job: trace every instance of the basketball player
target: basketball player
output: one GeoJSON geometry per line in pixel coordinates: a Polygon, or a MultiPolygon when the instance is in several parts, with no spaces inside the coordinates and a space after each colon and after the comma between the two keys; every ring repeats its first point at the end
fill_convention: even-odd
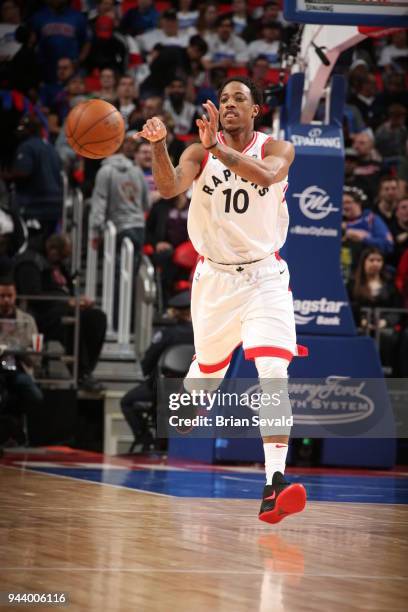
{"type": "MultiPolygon", "coordinates": [[[[292,143],[272,140],[269,136],[254,130],[254,122],[261,109],[262,95],[248,78],[234,77],[225,81],[220,90],[219,109],[210,101],[202,105],[208,113],[197,120],[201,143],[194,143],[184,151],[176,168],[172,165],[166,149],[166,127],[157,117],[149,118],[138,135],[150,140],[153,157],[153,174],[158,190],[167,199],[187,190],[194,183],[188,219],[189,237],[200,256],[193,283],[191,305],[196,355],[185,381],[186,389],[190,379],[207,379],[206,384],[224,377],[234,349],[242,343],[246,359],[254,359],[260,381],[279,381],[278,388],[284,387],[281,406],[290,408],[287,386],[287,369],[292,357],[298,354],[292,297],[288,286],[289,275],[286,263],[280,258],[278,252],[285,242],[289,220],[285,196],[289,168],[294,158],[292,143]],[[218,131],[219,121],[223,129],[218,131]]],[[[303,485],[288,483],[283,476],[288,448],[288,429],[284,435],[269,434],[261,429],[264,444],[266,479],[259,519],[275,524],[289,514],[303,510],[307,498],[303,485]]]]}

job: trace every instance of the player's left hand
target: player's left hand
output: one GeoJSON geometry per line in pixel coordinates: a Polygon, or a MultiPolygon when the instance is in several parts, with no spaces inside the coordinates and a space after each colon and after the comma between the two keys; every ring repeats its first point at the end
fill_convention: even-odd
{"type": "Polygon", "coordinates": [[[208,148],[217,142],[216,136],[218,128],[219,114],[218,110],[212,101],[208,100],[202,105],[208,114],[208,118],[204,113],[201,118],[196,120],[196,124],[199,129],[199,136],[202,143],[205,148],[208,148]]]}

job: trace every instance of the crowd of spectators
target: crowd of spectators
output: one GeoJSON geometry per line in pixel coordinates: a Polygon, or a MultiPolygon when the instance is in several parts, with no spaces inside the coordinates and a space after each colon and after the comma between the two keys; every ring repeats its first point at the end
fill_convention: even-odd
{"type": "MultiPolygon", "coordinates": [[[[167,142],[170,158],[176,165],[186,145],[198,139],[195,121],[206,98],[216,101],[218,87],[226,76],[248,73],[263,90],[278,81],[283,53],[298,30],[296,24],[289,24],[283,17],[281,0],[182,1],[124,0],[5,0],[0,3],[0,95],[2,144],[0,150],[0,254],[18,260],[33,248],[44,259],[41,273],[54,267],[53,279],[70,294],[70,279],[55,273],[55,262],[49,262],[50,238],[61,232],[62,191],[61,168],[67,175],[71,184],[81,187],[89,210],[89,222],[93,238],[92,248],[99,249],[104,226],[109,218],[119,227],[118,249],[125,235],[134,243],[136,268],[142,251],[149,254],[161,280],[164,306],[180,288],[188,288],[189,268],[177,266],[177,251],[187,240],[187,216],[190,193],[168,201],[162,199],[154,184],[150,146],[146,141],[133,139],[148,117],[162,117],[168,129],[167,142]],[[96,97],[114,104],[124,116],[127,133],[121,150],[104,161],[80,158],[67,144],[63,126],[70,109],[79,102],[96,97]]],[[[370,303],[370,291],[383,295],[376,280],[364,288],[361,280],[372,260],[380,261],[388,282],[394,287],[392,305],[408,305],[408,222],[407,69],[408,57],[407,30],[383,38],[367,39],[342,55],[335,69],[347,78],[347,95],[343,126],[346,145],[342,269],[357,314],[357,303],[370,303]]],[[[104,337],[106,323],[101,312],[92,335],[95,341],[88,364],[82,368],[83,379],[89,378],[104,337]]],[[[271,133],[272,113],[282,99],[270,97],[257,128],[271,133]]],[[[83,303],[80,312],[95,311],[89,302],[83,303]]],[[[37,325],[47,328],[39,313],[37,325]]],[[[42,291],[38,273],[36,291],[42,291]]],[[[68,246],[58,242],[61,253],[68,246]]],[[[361,319],[356,313],[356,321],[362,328],[361,319]]]]}

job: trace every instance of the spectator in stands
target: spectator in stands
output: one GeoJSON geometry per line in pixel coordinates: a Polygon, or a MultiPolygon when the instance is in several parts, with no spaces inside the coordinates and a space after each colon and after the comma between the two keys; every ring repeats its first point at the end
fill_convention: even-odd
{"type": "Polygon", "coordinates": [[[181,344],[193,344],[193,333],[190,310],[190,292],[183,292],[174,297],[169,303],[169,321],[173,321],[173,324],[157,329],[153,336],[152,342],[141,361],[141,366],[145,380],[136,387],[127,392],[121,400],[121,409],[134,435],[135,442],[132,446],[132,451],[135,444],[142,444],[142,450],[148,450],[153,441],[149,426],[148,416],[152,411],[152,407],[149,408],[148,403],[153,404],[154,396],[154,387],[157,365],[161,356],[166,349],[181,344]]]}
{"type": "Polygon", "coordinates": [[[378,109],[378,115],[381,120],[385,120],[388,109],[392,104],[399,104],[407,108],[408,106],[408,92],[405,86],[405,74],[392,72],[384,77],[384,90],[376,95],[376,106],[378,109]]]}
{"type": "Polygon", "coordinates": [[[345,186],[343,190],[343,241],[350,250],[352,262],[352,269],[356,266],[362,251],[369,246],[375,247],[385,254],[389,254],[393,249],[393,239],[391,234],[387,227],[380,217],[368,209],[363,210],[363,205],[366,200],[365,194],[359,189],[355,187],[345,186]]]}
{"type": "Polygon", "coordinates": [[[258,56],[266,57],[270,68],[276,68],[280,67],[280,56],[281,34],[282,26],[277,22],[265,22],[262,27],[262,38],[252,41],[248,46],[248,52],[249,60],[254,61],[258,56]]]}
{"type": "Polygon", "coordinates": [[[123,15],[120,25],[120,29],[124,34],[132,36],[137,36],[153,30],[156,28],[159,20],[159,13],[155,7],[153,0],[139,0],[137,7],[131,8],[123,15]]]}
{"type": "Polygon", "coordinates": [[[17,29],[15,33],[16,42],[21,46],[12,58],[1,66],[1,78],[8,88],[17,90],[28,97],[34,104],[37,102],[39,85],[41,78],[41,68],[39,64],[35,47],[35,35],[27,24],[21,24],[17,29]]]}
{"type": "Polygon", "coordinates": [[[375,133],[375,146],[383,158],[387,158],[397,166],[400,157],[405,154],[408,132],[406,125],[407,111],[405,107],[399,104],[392,104],[388,110],[388,120],[379,126],[375,133]]]}
{"type": "Polygon", "coordinates": [[[364,122],[366,126],[372,126],[375,124],[377,108],[376,103],[377,86],[375,76],[370,73],[356,82],[356,90],[348,99],[349,103],[358,108],[362,116],[364,122]]]}
{"type": "MultiPolygon", "coordinates": [[[[16,269],[16,282],[18,293],[36,296],[56,296],[70,298],[66,301],[34,301],[30,303],[30,308],[34,315],[40,332],[44,334],[46,340],[57,340],[63,345],[68,353],[72,354],[74,347],[74,326],[64,322],[64,317],[73,317],[75,306],[74,289],[71,275],[65,266],[65,262],[71,255],[72,248],[70,238],[65,234],[54,234],[47,239],[45,250],[45,256],[29,250],[17,258],[16,269]]],[[[100,382],[93,377],[92,373],[97,364],[104,342],[106,330],[106,314],[94,306],[94,301],[84,295],[80,300],[80,333],[78,366],[80,387],[85,390],[98,391],[102,389],[100,382]]]]}
{"type": "Polygon", "coordinates": [[[401,301],[391,277],[387,273],[385,268],[384,255],[380,250],[374,247],[370,247],[362,252],[357,267],[354,282],[350,283],[348,289],[356,325],[364,330],[368,329],[373,332],[380,328],[380,348],[382,364],[394,368],[399,360],[395,358],[398,339],[398,335],[394,328],[401,316],[397,313],[384,313],[376,324],[374,319],[370,322],[366,313],[362,312],[361,308],[400,308],[401,301]]]}
{"type": "Polygon", "coordinates": [[[54,105],[57,95],[61,93],[67,86],[69,82],[75,73],[75,65],[71,58],[67,57],[61,57],[57,63],[57,78],[55,82],[51,83],[44,83],[40,89],[41,102],[45,107],[50,108],[54,105]]]}
{"type": "Polygon", "coordinates": [[[34,116],[26,115],[21,120],[18,131],[20,140],[20,144],[17,149],[13,169],[5,174],[6,178],[15,182],[16,188],[16,202],[23,219],[37,219],[41,225],[43,237],[48,237],[56,228],[62,216],[63,194],[60,159],[53,146],[41,137],[42,126],[39,120],[34,116]]]}
{"type": "Polygon", "coordinates": [[[115,33],[114,29],[115,25],[112,17],[108,15],[102,15],[97,18],[94,29],[94,36],[91,45],[91,49],[86,61],[86,67],[90,73],[95,69],[101,69],[105,67],[109,67],[120,73],[124,72],[128,63],[128,53],[127,46],[119,35],[115,33]]]}
{"type": "Polygon", "coordinates": [[[13,0],[6,0],[1,4],[0,15],[0,61],[3,62],[10,61],[19,50],[21,45],[15,38],[16,31],[21,22],[21,14],[19,5],[13,0]]]}
{"type": "Polygon", "coordinates": [[[131,75],[125,75],[120,77],[117,89],[117,98],[114,104],[121,113],[125,121],[126,128],[128,128],[128,119],[130,115],[139,105],[137,98],[137,93],[134,80],[131,75]]]}
{"type": "MultiPolygon", "coordinates": [[[[39,369],[39,359],[23,352],[32,350],[32,335],[38,333],[37,326],[32,316],[16,307],[16,289],[13,274],[13,262],[7,258],[0,258],[0,331],[1,353],[6,349],[18,351],[19,355],[10,354],[6,359],[2,358],[3,362],[0,371],[1,386],[7,390],[6,396],[2,390],[2,396],[0,404],[0,413],[3,422],[6,416],[15,422],[15,431],[14,442],[21,444],[26,441],[21,421],[22,414],[34,414],[43,401],[43,394],[34,379],[34,369],[39,369]]],[[[0,438],[0,443],[5,441],[0,438]]]]}
{"type": "Polygon", "coordinates": [[[185,148],[184,142],[178,139],[175,134],[174,129],[174,122],[172,117],[168,112],[163,112],[157,115],[164,123],[167,129],[166,141],[167,151],[170,158],[175,167],[178,163],[181,155],[185,148]]]}
{"type": "Polygon", "coordinates": [[[200,4],[198,20],[197,19],[196,27],[198,34],[202,37],[208,42],[212,36],[216,35],[216,24],[218,16],[218,5],[216,1],[210,0],[208,2],[200,4]]]}
{"type": "Polygon", "coordinates": [[[134,274],[136,274],[140,258],[140,254],[144,241],[144,213],[149,209],[148,188],[142,170],[126,157],[123,152],[124,144],[117,152],[104,160],[96,176],[95,185],[92,195],[91,204],[91,211],[89,221],[93,247],[97,249],[100,245],[105,227],[108,220],[112,221],[117,231],[117,247],[118,279],[120,267],[120,248],[124,239],[129,237],[134,247],[134,274]]]}
{"type": "Polygon", "coordinates": [[[408,154],[407,156],[408,150],[408,142],[407,144],[406,153],[404,157],[400,161],[397,172],[398,184],[398,193],[400,198],[403,198],[408,195],[408,154]]]}
{"type": "Polygon", "coordinates": [[[0,179],[0,257],[6,256],[10,258],[14,257],[18,252],[23,251],[27,243],[27,229],[15,205],[12,204],[12,199],[7,189],[4,181],[0,179]]]}
{"type": "Polygon", "coordinates": [[[152,157],[150,144],[145,141],[138,141],[136,149],[135,160],[138,165],[141,169],[143,173],[149,189],[149,208],[151,208],[154,203],[161,199],[161,196],[154,182],[152,168],[152,157]]]}
{"type": "Polygon", "coordinates": [[[128,132],[125,136],[122,147],[122,152],[125,157],[134,165],[134,162],[136,150],[136,142],[132,135],[131,136],[128,132]]]}
{"type": "Polygon", "coordinates": [[[179,135],[197,133],[198,129],[195,122],[199,116],[196,107],[186,100],[186,81],[181,78],[175,78],[170,83],[167,89],[167,94],[163,106],[163,110],[169,114],[172,118],[174,123],[174,134],[179,135]]]}
{"type": "Polygon", "coordinates": [[[140,90],[143,97],[154,95],[163,95],[163,91],[174,78],[188,79],[188,86],[189,100],[194,102],[194,87],[198,87],[205,81],[206,77],[204,65],[202,60],[208,49],[205,40],[198,35],[193,35],[189,40],[186,48],[171,46],[164,46],[157,44],[149,55],[148,60],[149,66],[147,75],[141,84],[140,90]]]}
{"type": "Polygon", "coordinates": [[[141,131],[145,122],[152,117],[160,115],[163,111],[163,97],[156,95],[152,95],[145,98],[141,101],[141,107],[139,116],[136,119],[133,113],[129,118],[129,130],[141,131]]]}
{"type": "Polygon", "coordinates": [[[148,53],[158,44],[169,47],[172,46],[186,48],[191,34],[187,30],[183,31],[179,31],[177,16],[177,12],[172,9],[169,9],[164,11],[160,20],[160,27],[142,34],[139,38],[141,48],[143,53],[148,53]]]}
{"type": "Polygon", "coordinates": [[[50,111],[48,117],[48,126],[51,140],[54,141],[58,135],[62,126],[70,111],[76,104],[86,99],[86,88],[84,79],[78,73],[70,78],[64,89],[57,94],[54,103],[50,108],[50,111]]]}
{"type": "Polygon", "coordinates": [[[96,0],[96,10],[92,11],[92,15],[91,19],[88,15],[88,22],[94,31],[95,29],[95,25],[99,18],[100,17],[104,17],[106,16],[112,19],[115,30],[118,26],[119,22],[118,11],[116,5],[115,0],[96,0]]]}
{"type": "Polygon", "coordinates": [[[107,67],[100,70],[100,83],[101,87],[99,91],[93,93],[93,95],[106,101],[112,103],[116,100],[116,76],[115,71],[111,68],[107,67]]]}
{"type": "Polygon", "coordinates": [[[189,240],[187,230],[187,223],[189,203],[188,197],[184,193],[170,199],[161,199],[154,204],[150,212],[146,225],[146,242],[154,247],[154,252],[151,257],[154,264],[161,269],[163,300],[166,304],[170,296],[174,291],[174,284],[176,280],[184,279],[188,278],[189,273],[178,269],[173,264],[172,259],[174,251],[180,244],[189,240]]]}
{"type": "Polygon", "coordinates": [[[393,262],[397,266],[404,252],[404,251],[408,249],[408,196],[398,201],[396,206],[394,219],[390,222],[391,231],[394,238],[395,248],[393,262]]]}
{"type": "Polygon", "coordinates": [[[239,36],[241,36],[245,29],[248,28],[252,21],[251,17],[250,17],[246,0],[232,0],[232,17],[234,32],[239,36]]]}
{"type": "Polygon", "coordinates": [[[54,82],[57,77],[56,71],[58,58],[68,57],[78,64],[82,64],[88,56],[90,48],[90,40],[86,18],[80,12],[70,8],[67,0],[47,0],[47,6],[34,13],[31,22],[32,27],[36,34],[38,43],[40,61],[43,69],[43,74],[45,82],[54,82]]]}
{"type": "Polygon", "coordinates": [[[230,68],[245,65],[248,61],[248,53],[247,46],[243,39],[234,34],[233,29],[233,25],[231,17],[227,15],[221,15],[217,21],[217,34],[207,39],[209,49],[207,54],[203,59],[203,63],[207,69],[218,67],[230,68]]]}
{"type": "MultiPolygon", "coordinates": [[[[279,3],[277,0],[273,0],[265,2],[261,16],[254,20],[250,21],[247,27],[243,31],[241,35],[246,42],[250,42],[255,40],[258,38],[264,24],[271,22],[277,22],[284,26],[288,26],[287,22],[284,21],[279,3]]],[[[286,40],[285,32],[283,29],[284,39],[286,40]]]]}
{"type": "Polygon", "coordinates": [[[249,69],[249,73],[250,77],[263,92],[270,84],[270,80],[268,79],[269,63],[268,59],[264,55],[260,55],[251,62],[249,69]]]}
{"type": "MultiPolygon", "coordinates": [[[[402,298],[402,306],[408,310],[408,248],[406,248],[401,257],[398,266],[395,280],[395,284],[402,298]]],[[[408,376],[408,366],[407,371],[403,376],[408,376]]]]}
{"type": "Polygon", "coordinates": [[[191,0],[180,0],[176,2],[177,6],[177,17],[179,29],[181,31],[187,30],[191,36],[196,31],[195,27],[198,19],[199,13],[197,9],[195,9],[193,5],[196,3],[191,0]]]}
{"type": "Polygon", "coordinates": [[[378,65],[385,68],[386,71],[392,71],[393,68],[398,68],[401,72],[406,64],[400,64],[401,60],[406,60],[408,57],[408,53],[407,34],[406,30],[402,30],[391,35],[391,44],[386,45],[382,50],[378,61],[378,65]]]}
{"type": "Polygon", "coordinates": [[[394,217],[395,211],[398,201],[398,186],[397,179],[393,177],[383,177],[380,182],[378,201],[375,212],[381,217],[385,224],[389,227],[394,217]]]}
{"type": "Polygon", "coordinates": [[[374,144],[374,139],[370,130],[366,130],[355,135],[353,139],[353,147],[357,154],[357,162],[354,171],[354,182],[367,194],[369,201],[373,201],[376,196],[382,171],[381,157],[375,149],[374,144]]]}

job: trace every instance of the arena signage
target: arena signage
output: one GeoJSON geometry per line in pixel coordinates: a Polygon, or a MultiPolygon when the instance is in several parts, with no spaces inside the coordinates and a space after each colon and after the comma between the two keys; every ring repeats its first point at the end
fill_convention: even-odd
{"type": "Polygon", "coordinates": [[[338,335],[355,335],[355,328],[350,307],[340,272],[340,258],[342,211],[342,193],[344,178],[344,156],[342,146],[343,140],[341,128],[334,125],[296,125],[287,126],[287,139],[295,143],[295,159],[289,174],[289,186],[286,196],[290,218],[290,223],[286,245],[282,252],[282,256],[287,259],[291,275],[291,288],[293,293],[296,324],[303,334],[338,335]]]}
{"type": "Polygon", "coordinates": [[[323,132],[322,128],[312,128],[305,134],[291,134],[291,139],[292,143],[296,146],[300,146],[317,147],[341,149],[342,147],[342,138],[339,136],[322,136],[323,132]]]}

